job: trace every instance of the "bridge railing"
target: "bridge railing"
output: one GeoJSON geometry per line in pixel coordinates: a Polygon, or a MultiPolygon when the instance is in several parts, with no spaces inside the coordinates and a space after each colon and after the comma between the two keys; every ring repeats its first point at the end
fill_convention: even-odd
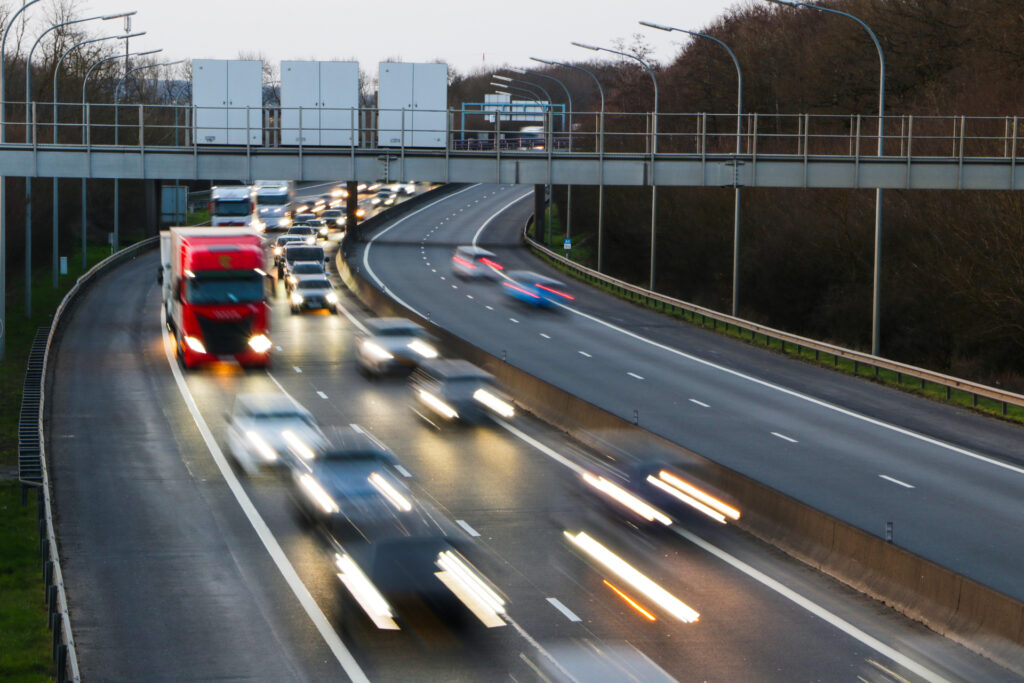
{"type": "MultiPolygon", "coordinates": [[[[674,113],[570,112],[563,118],[548,114],[534,127],[488,117],[480,110],[382,110],[362,108],[204,107],[171,104],[11,103],[6,107],[10,115],[3,127],[7,145],[109,147],[229,147],[286,148],[360,151],[430,149],[467,154],[493,155],[500,152],[569,154],[650,155],[719,156],[739,153],[751,157],[785,156],[878,158],[879,117],[866,115],[674,113]]],[[[882,120],[882,156],[887,158],[1016,159],[1024,155],[1024,131],[1018,116],[979,117],[890,115],[882,120]]]]}

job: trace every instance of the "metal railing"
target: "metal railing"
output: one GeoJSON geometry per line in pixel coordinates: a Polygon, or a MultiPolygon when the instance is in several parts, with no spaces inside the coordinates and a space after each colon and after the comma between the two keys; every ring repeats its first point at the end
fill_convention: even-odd
{"type": "MultiPolygon", "coordinates": [[[[736,157],[738,136],[742,157],[826,157],[878,159],[878,117],[868,115],[742,114],[737,135],[737,113],[660,113],[656,118],[650,113],[572,112],[573,130],[559,130],[554,117],[548,115],[540,133],[520,130],[525,127],[501,120],[487,121],[488,112],[466,109],[429,110],[348,108],[215,107],[169,104],[32,103],[7,102],[6,145],[39,149],[55,144],[77,147],[181,148],[228,147],[397,152],[404,149],[435,149],[462,154],[542,151],[568,155],[597,155],[602,148],[599,131],[604,130],[603,151],[605,157],[649,155],[656,132],[658,157],[736,157]]],[[[1017,159],[1024,155],[1024,134],[1019,116],[984,117],[889,115],[882,120],[883,159],[1017,159]]]]}
{"type": "Polygon", "coordinates": [[[1024,395],[959,378],[789,333],[654,292],[585,267],[560,255],[528,236],[524,227],[523,238],[532,248],[566,269],[578,279],[603,286],[620,296],[662,312],[686,318],[706,328],[709,322],[714,329],[735,330],[742,338],[748,332],[750,341],[768,346],[776,345],[784,351],[792,350],[801,357],[805,351],[812,353],[816,362],[830,361],[833,367],[837,367],[841,360],[848,361],[855,375],[863,375],[862,370],[868,370],[873,378],[880,378],[880,371],[891,372],[898,386],[925,392],[931,387],[948,401],[955,398],[954,392],[959,392],[974,409],[981,407],[980,398],[992,402],[992,411],[1006,417],[1009,405],[1024,409],[1024,395]]]}
{"type": "Polygon", "coordinates": [[[46,603],[49,616],[49,625],[52,631],[53,655],[56,665],[56,676],[59,683],[70,680],[76,682],[81,680],[53,519],[51,495],[51,484],[46,456],[44,421],[46,394],[46,381],[52,360],[51,351],[64,314],[94,278],[112,266],[135,257],[142,251],[157,246],[159,238],[153,237],[132,245],[103,260],[81,276],[63,299],[57,309],[45,340],[45,348],[42,355],[42,363],[38,413],[35,425],[39,443],[39,456],[41,467],[41,495],[37,498],[46,603]]]}

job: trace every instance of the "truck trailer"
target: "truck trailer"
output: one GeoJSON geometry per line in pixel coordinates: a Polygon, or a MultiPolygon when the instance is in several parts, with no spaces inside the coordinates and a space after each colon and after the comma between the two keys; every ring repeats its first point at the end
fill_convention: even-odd
{"type": "Polygon", "coordinates": [[[222,360],[234,360],[244,367],[268,367],[271,361],[269,331],[270,311],[266,293],[265,255],[262,239],[249,228],[174,227],[161,232],[161,265],[160,278],[168,328],[174,336],[179,361],[187,368],[222,360]]]}

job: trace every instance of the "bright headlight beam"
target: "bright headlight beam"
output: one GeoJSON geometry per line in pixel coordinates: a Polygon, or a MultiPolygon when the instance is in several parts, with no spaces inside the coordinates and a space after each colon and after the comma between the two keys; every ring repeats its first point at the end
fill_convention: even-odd
{"type": "Polygon", "coordinates": [[[432,394],[422,389],[418,390],[418,396],[422,402],[439,414],[448,419],[457,419],[459,416],[456,410],[432,394]]]}
{"type": "Polygon", "coordinates": [[[378,344],[368,340],[363,342],[362,346],[363,350],[375,360],[390,360],[394,358],[393,354],[392,354],[378,344]]]}
{"type": "Polygon", "coordinates": [[[407,512],[412,510],[412,503],[404,496],[389,482],[384,477],[375,471],[368,477],[368,481],[395,507],[401,511],[407,512]]]}
{"type": "Polygon", "coordinates": [[[636,496],[603,477],[593,475],[586,471],[583,475],[584,481],[588,484],[634,512],[649,521],[657,521],[669,527],[673,522],[668,516],[636,496]]]}
{"type": "Polygon", "coordinates": [[[438,352],[430,345],[418,339],[411,342],[406,347],[415,352],[424,358],[431,359],[438,357],[438,352]]]}
{"type": "Polygon", "coordinates": [[[515,410],[513,406],[499,398],[485,389],[481,388],[474,391],[473,398],[504,418],[510,418],[514,416],[515,410]]]}
{"type": "Polygon", "coordinates": [[[247,439],[252,443],[261,457],[268,462],[276,461],[278,456],[276,452],[256,431],[248,430],[246,434],[247,439]]]}
{"type": "Polygon", "coordinates": [[[248,345],[257,353],[263,353],[267,351],[272,347],[272,343],[266,335],[262,334],[257,334],[250,338],[248,345]]]}
{"type": "Polygon", "coordinates": [[[283,430],[281,433],[283,438],[296,453],[305,460],[311,460],[315,459],[315,453],[300,437],[290,430],[283,430]]]}
{"type": "Polygon", "coordinates": [[[339,512],[340,508],[337,504],[315,479],[310,474],[302,473],[299,478],[300,484],[310,498],[325,512],[329,514],[339,512]]]}
{"type": "Polygon", "coordinates": [[[656,616],[652,614],[625,593],[611,583],[603,579],[603,583],[607,586],[628,604],[650,621],[656,621],[656,616]]]}
{"type": "Polygon", "coordinates": [[[335,563],[340,572],[337,576],[347,588],[357,602],[378,628],[385,630],[400,630],[398,625],[394,622],[392,609],[386,600],[368,578],[348,555],[335,554],[335,563]]]}
{"type": "Polygon", "coordinates": [[[672,496],[683,503],[692,507],[702,513],[725,525],[726,521],[725,516],[713,509],[705,505],[699,501],[672,487],[650,474],[647,478],[647,482],[672,496]]]}
{"type": "Polygon", "coordinates": [[[292,292],[290,299],[292,304],[297,306],[303,304],[304,300],[303,296],[297,292],[292,292]]]}
{"type": "Polygon", "coordinates": [[[197,353],[204,354],[206,353],[206,349],[202,342],[198,338],[191,336],[185,336],[184,340],[191,350],[197,353]]]}
{"type": "Polygon", "coordinates": [[[698,488],[667,471],[661,470],[658,477],[663,481],[702,502],[706,505],[716,510],[723,515],[735,521],[739,519],[741,515],[740,511],[730,506],[698,488]]]}
{"type": "Polygon", "coordinates": [[[691,608],[582,531],[574,535],[568,531],[563,531],[564,535],[571,543],[649,599],[653,603],[681,621],[691,623],[698,621],[700,614],[691,608]]]}
{"type": "Polygon", "coordinates": [[[496,615],[505,614],[505,601],[496,593],[468,566],[456,555],[449,550],[440,552],[435,564],[446,572],[478,601],[496,615]]]}
{"type": "Polygon", "coordinates": [[[338,298],[336,293],[332,291],[327,293],[326,299],[329,303],[334,304],[338,303],[338,298]]]}

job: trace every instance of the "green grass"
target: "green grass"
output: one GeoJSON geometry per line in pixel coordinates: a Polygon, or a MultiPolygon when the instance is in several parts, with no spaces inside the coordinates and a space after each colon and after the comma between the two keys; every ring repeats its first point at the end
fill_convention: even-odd
{"type": "MultiPolygon", "coordinates": [[[[20,500],[20,484],[16,481],[1,481],[0,486],[0,624],[0,681],[32,681],[53,680],[51,642],[43,591],[38,527],[36,520],[35,494],[30,492],[28,505],[22,506],[20,500]]],[[[0,471],[15,473],[17,460],[17,426],[27,358],[37,328],[49,325],[59,303],[81,274],[81,251],[69,256],[69,273],[59,277],[57,290],[52,288],[52,270],[48,267],[33,268],[32,316],[25,317],[23,272],[8,272],[5,357],[0,363],[0,471]]],[[[88,247],[86,257],[90,267],[110,254],[108,246],[88,247]]]]}
{"type": "Polygon", "coordinates": [[[205,223],[210,221],[210,215],[208,210],[199,210],[192,213],[187,213],[184,225],[189,226],[205,223]]]}
{"type": "MultiPolygon", "coordinates": [[[[952,404],[1013,422],[1024,424],[1024,407],[1008,405],[983,397],[977,397],[968,392],[908,377],[894,371],[878,368],[792,344],[659,302],[609,284],[603,281],[578,272],[540,252],[534,253],[558,270],[595,288],[636,304],[758,346],[774,350],[814,364],[890,386],[940,402],[952,404]]],[[[573,257],[577,260],[575,247],[573,257]]]]}

